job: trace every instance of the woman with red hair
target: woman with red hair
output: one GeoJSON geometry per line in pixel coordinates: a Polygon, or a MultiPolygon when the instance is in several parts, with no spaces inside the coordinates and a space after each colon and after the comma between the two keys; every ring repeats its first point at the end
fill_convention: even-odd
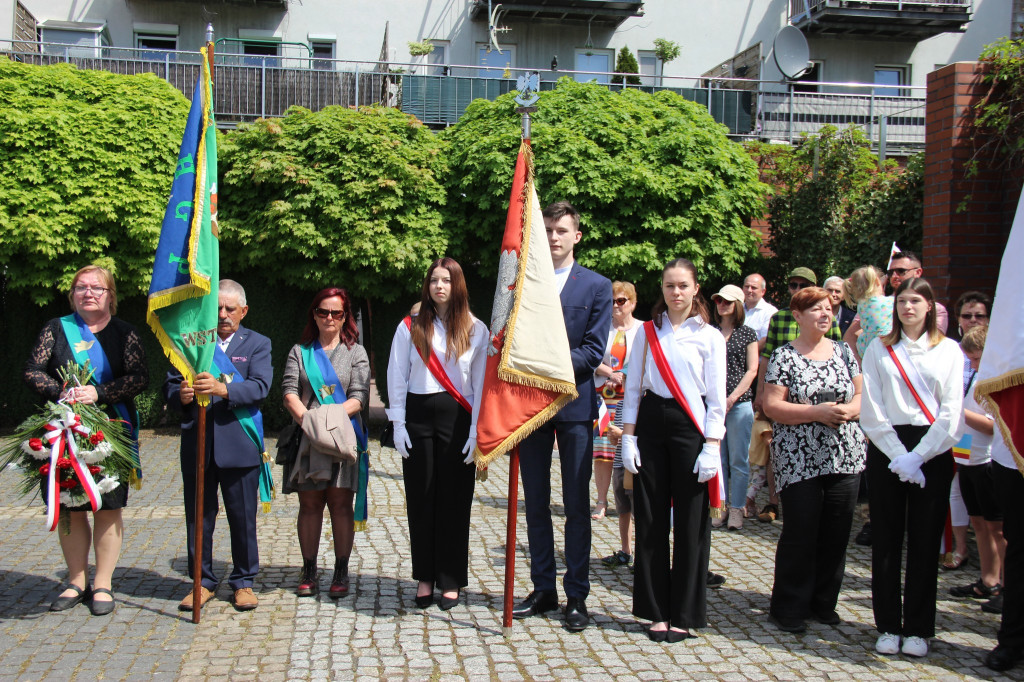
{"type": "MultiPolygon", "coordinates": [[[[287,359],[282,384],[285,407],[299,426],[306,412],[326,402],[341,404],[351,419],[357,436],[365,433],[360,414],[369,397],[370,368],[366,350],[357,343],[358,333],[350,296],[344,288],[329,287],[317,293],[308,311],[308,318],[299,343],[292,348],[287,359]]],[[[361,456],[353,462],[334,460],[329,472],[314,472],[309,466],[310,448],[300,445],[297,459],[283,464],[282,493],[298,492],[300,506],[297,524],[303,567],[297,590],[298,596],[315,596],[319,591],[317,560],[325,506],[329,511],[334,539],[335,569],[329,594],[331,598],[345,597],[349,591],[348,564],[353,545],[355,526],[354,500],[358,494],[365,498],[365,476],[360,475],[361,456]]],[[[365,436],[360,442],[365,449],[365,436]]]]}
{"type": "Polygon", "coordinates": [[[470,313],[467,287],[462,269],[455,260],[445,257],[434,262],[429,268],[422,287],[419,314],[403,319],[396,331],[388,363],[388,418],[393,422],[395,446],[402,455],[414,580],[418,581],[416,605],[423,609],[433,604],[435,586],[441,590],[440,608],[447,611],[458,603],[460,589],[468,584],[469,529],[475,477],[472,465],[476,439],[476,425],[486,363],[486,349],[489,339],[487,327],[470,313]]]}

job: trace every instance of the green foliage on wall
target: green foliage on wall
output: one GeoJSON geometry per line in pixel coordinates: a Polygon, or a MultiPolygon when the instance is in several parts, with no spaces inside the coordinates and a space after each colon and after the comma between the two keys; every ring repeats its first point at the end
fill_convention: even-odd
{"type": "Polygon", "coordinates": [[[260,271],[265,281],[316,290],[329,285],[346,286],[354,295],[390,301],[418,290],[426,265],[448,249],[449,235],[443,228],[441,211],[446,199],[442,181],[446,166],[443,141],[413,117],[391,108],[369,107],[356,110],[333,106],[316,113],[293,106],[282,119],[261,120],[224,136],[219,150],[221,167],[220,212],[222,267],[260,271]]]}
{"type": "MultiPolygon", "coordinates": [[[[615,67],[615,71],[619,73],[626,73],[639,74],[639,65],[636,58],[626,45],[619,51],[615,67]]],[[[641,82],[639,76],[626,76],[626,82],[630,85],[640,85],[641,82]]],[[[623,82],[623,76],[616,75],[611,78],[611,83],[620,84],[623,82]]]]}
{"type": "Polygon", "coordinates": [[[976,173],[979,164],[1016,170],[1024,166],[1024,38],[1011,39],[1007,37],[985,47],[979,59],[991,67],[982,78],[991,88],[988,95],[975,105],[973,112],[973,125],[986,133],[976,138],[983,140],[968,167],[969,173],[976,173]]]}
{"type": "Polygon", "coordinates": [[[0,262],[6,269],[8,291],[26,295],[40,305],[66,289],[75,270],[97,261],[115,270],[121,292],[127,296],[147,292],[155,249],[189,103],[173,86],[153,75],[125,76],[99,71],[79,70],[69,65],[31,66],[0,58],[0,262]]]}
{"type": "MultiPolygon", "coordinates": [[[[755,254],[758,241],[747,226],[748,217],[761,215],[766,187],[758,181],[756,166],[741,146],[728,140],[726,128],[714,122],[705,108],[665,90],[652,95],[631,88],[617,93],[595,84],[580,84],[563,77],[554,90],[543,93],[533,118],[532,136],[538,191],[542,205],[561,199],[571,200],[581,210],[583,238],[577,248],[577,260],[611,278],[635,282],[650,295],[657,289],[663,263],[683,255],[694,261],[703,279],[739,277],[741,264],[755,254]]],[[[487,281],[493,281],[515,159],[520,142],[520,121],[511,94],[490,102],[477,99],[458,123],[441,135],[449,144],[449,201],[446,213],[453,233],[450,254],[487,281]]]]}
{"type": "Polygon", "coordinates": [[[820,283],[829,275],[848,276],[853,269],[865,263],[885,267],[892,242],[896,241],[902,249],[920,252],[923,224],[923,157],[913,157],[904,169],[890,159],[881,170],[862,132],[854,127],[841,131],[826,125],[818,136],[807,137],[798,147],[749,142],[748,147],[762,169],[763,177],[774,189],[768,204],[771,228],[769,244],[775,258],[765,259],[759,266],[776,290],[784,284],[787,273],[794,267],[805,266],[815,271],[820,283]]]}

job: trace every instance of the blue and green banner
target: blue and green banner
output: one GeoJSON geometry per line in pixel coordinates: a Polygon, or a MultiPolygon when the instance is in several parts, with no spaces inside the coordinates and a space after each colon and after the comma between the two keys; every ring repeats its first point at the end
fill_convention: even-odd
{"type": "MultiPolygon", "coordinates": [[[[160,235],[148,299],[147,320],[172,364],[190,384],[199,373],[210,370],[217,341],[219,261],[219,245],[216,215],[217,191],[217,154],[211,75],[206,48],[202,48],[202,73],[196,84],[160,235]]],[[[209,396],[196,396],[201,406],[209,404],[209,396]]]]}

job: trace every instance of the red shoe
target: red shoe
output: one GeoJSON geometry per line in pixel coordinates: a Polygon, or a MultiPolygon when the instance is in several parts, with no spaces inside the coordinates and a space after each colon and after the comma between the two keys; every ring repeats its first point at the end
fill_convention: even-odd
{"type": "Polygon", "coordinates": [[[348,570],[347,566],[343,566],[336,564],[331,586],[329,592],[329,597],[333,599],[343,598],[349,594],[349,583],[348,570]]]}
{"type": "Polygon", "coordinates": [[[319,591],[318,572],[315,559],[304,559],[303,564],[303,569],[296,592],[297,596],[313,596],[317,595],[319,591]]]}

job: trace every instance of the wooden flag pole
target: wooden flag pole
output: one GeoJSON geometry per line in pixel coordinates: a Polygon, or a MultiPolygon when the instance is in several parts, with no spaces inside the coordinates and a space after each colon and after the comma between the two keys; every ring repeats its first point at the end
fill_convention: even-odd
{"type": "MultiPolygon", "coordinates": [[[[202,562],[204,531],[205,457],[205,444],[207,409],[196,400],[197,414],[196,475],[194,518],[194,531],[193,564],[192,568],[193,580],[192,622],[199,625],[201,617],[202,562]]],[[[211,86],[213,71],[213,54],[212,25],[209,25],[207,31],[207,57],[211,74],[211,86]]]]}
{"type": "Polygon", "coordinates": [[[509,483],[507,505],[504,594],[502,625],[503,635],[508,638],[511,634],[513,598],[514,594],[516,541],[518,502],[519,463],[519,448],[517,444],[511,451],[509,467],[509,483]]]}

